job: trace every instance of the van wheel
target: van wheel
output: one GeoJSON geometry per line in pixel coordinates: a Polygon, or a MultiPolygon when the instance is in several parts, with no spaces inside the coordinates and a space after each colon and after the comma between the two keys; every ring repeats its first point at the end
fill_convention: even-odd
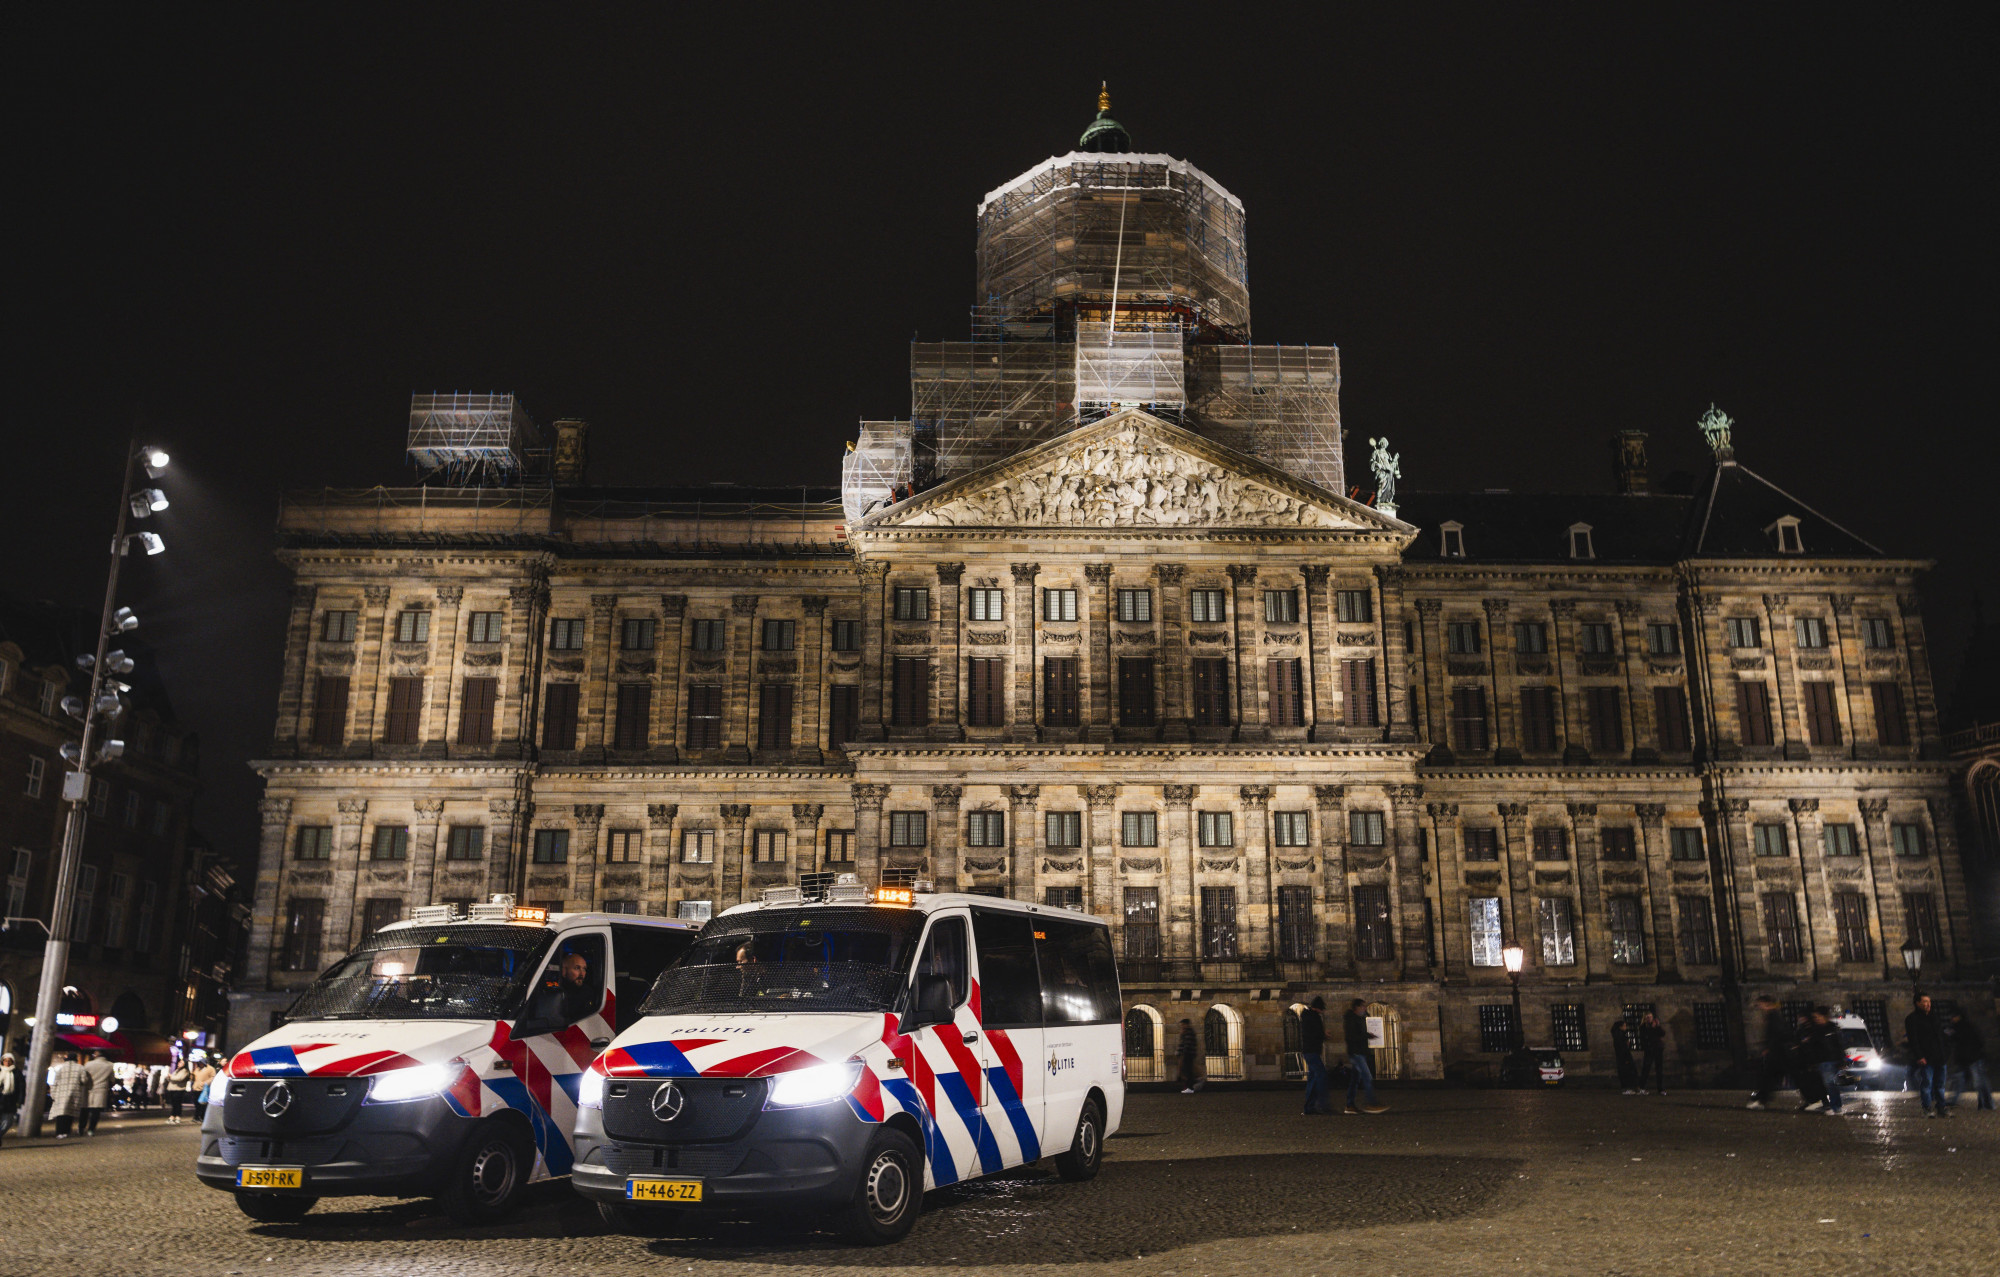
{"type": "Polygon", "coordinates": [[[921,1208],[923,1189],[923,1161],[914,1143],[902,1132],[886,1127],[877,1133],[867,1152],[854,1200],[837,1215],[838,1226],[851,1240],[863,1244],[884,1244],[900,1240],[910,1231],[921,1208]]]}
{"type": "Polygon", "coordinates": [[[237,1191],[234,1195],[236,1205],[245,1216],[262,1223],[294,1223],[304,1218],[319,1199],[314,1196],[296,1196],[281,1194],[237,1191]]]}
{"type": "Polygon", "coordinates": [[[446,1214],[460,1223],[487,1223],[502,1216],[517,1198],[530,1173],[533,1159],[521,1134],[506,1123],[490,1121],[477,1126],[446,1169],[444,1187],[437,1197],[446,1214]]]}
{"type": "Polygon", "coordinates": [[[1101,1168],[1105,1122],[1105,1117],[1097,1101],[1093,1099],[1085,1102],[1070,1149],[1054,1158],[1060,1177],[1067,1181],[1085,1181],[1095,1177],[1101,1168]]]}

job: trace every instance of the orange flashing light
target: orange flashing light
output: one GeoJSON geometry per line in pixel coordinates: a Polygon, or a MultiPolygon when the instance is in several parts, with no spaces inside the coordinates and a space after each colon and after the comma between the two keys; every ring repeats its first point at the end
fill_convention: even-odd
{"type": "Polygon", "coordinates": [[[875,896],[876,903],[883,904],[910,905],[913,901],[913,892],[907,888],[882,887],[877,889],[875,896]]]}
{"type": "Polygon", "coordinates": [[[524,922],[543,923],[547,921],[548,911],[545,907],[531,906],[517,906],[512,909],[511,916],[512,921],[524,922]]]}

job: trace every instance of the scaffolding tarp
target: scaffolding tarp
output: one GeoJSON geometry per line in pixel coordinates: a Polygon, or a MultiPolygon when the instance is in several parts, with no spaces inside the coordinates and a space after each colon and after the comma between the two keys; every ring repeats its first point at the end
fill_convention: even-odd
{"type": "Polygon", "coordinates": [[[856,522],[873,509],[893,502],[898,491],[908,493],[912,480],[912,429],[909,421],[865,421],[860,424],[858,438],[849,448],[843,460],[841,492],[843,512],[849,523],[856,522]]]}
{"type": "Polygon", "coordinates": [[[490,393],[415,393],[411,401],[407,447],[409,459],[421,472],[453,471],[468,479],[478,472],[519,473],[530,452],[540,448],[540,433],[515,395],[490,393]]]}
{"type": "Polygon", "coordinates": [[[1200,346],[1190,352],[1187,425],[1201,434],[1337,494],[1344,486],[1339,401],[1339,349],[1329,346],[1200,346]]]}
{"type": "Polygon", "coordinates": [[[1060,434],[1075,423],[1076,345],[1067,341],[913,343],[911,357],[912,422],[916,446],[915,468],[918,487],[926,487],[979,468],[1060,434]]]}
{"type": "Polygon", "coordinates": [[[1084,321],[1077,324],[1076,363],[1076,400],[1080,410],[1138,407],[1180,409],[1186,397],[1182,331],[1177,323],[1169,323],[1146,330],[1112,327],[1110,323],[1084,321]]]}

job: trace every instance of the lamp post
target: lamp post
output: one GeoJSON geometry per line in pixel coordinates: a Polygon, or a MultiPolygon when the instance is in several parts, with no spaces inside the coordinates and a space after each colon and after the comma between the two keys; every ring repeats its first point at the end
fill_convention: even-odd
{"type": "Polygon", "coordinates": [[[157,477],[169,463],[162,449],[132,445],[126,453],[106,588],[94,655],[77,658],[91,675],[88,697],[65,699],[63,709],[84,723],[80,743],[63,747],[62,754],[75,768],[64,777],[61,798],[68,804],[40,978],[33,1035],[26,1072],[28,1084],[18,1123],[22,1136],[38,1136],[43,1115],[46,1078],[60,1014],[93,767],[123,755],[124,743],[107,735],[124,708],[121,695],[131,689],[117,677],[131,671],[134,663],[121,651],[109,649],[113,638],[139,624],[130,609],[116,607],[116,594],[122,559],[135,543],[149,556],[164,551],[163,539],[151,532],[127,532],[128,521],[147,518],[169,505],[158,488],[135,489],[136,471],[143,469],[147,478],[157,477]]]}
{"type": "Polygon", "coordinates": [[[1510,1054],[1520,1052],[1525,1044],[1523,1016],[1520,989],[1520,975],[1524,964],[1525,952],[1520,945],[1508,945],[1502,949],[1503,963],[1508,974],[1512,988],[1513,1018],[1510,1054]]]}
{"type": "Polygon", "coordinates": [[[1924,956],[1924,950],[1917,940],[1913,938],[1902,946],[1901,955],[1912,984],[1913,996],[1916,990],[1924,956]]]}

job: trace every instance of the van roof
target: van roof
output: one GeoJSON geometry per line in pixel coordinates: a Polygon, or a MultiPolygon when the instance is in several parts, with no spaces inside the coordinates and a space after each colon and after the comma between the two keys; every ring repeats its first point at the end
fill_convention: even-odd
{"type": "Polygon", "coordinates": [[[538,927],[556,931],[564,931],[595,924],[614,923],[686,931],[698,930],[699,924],[686,920],[621,913],[595,912],[548,913],[545,921],[468,918],[455,918],[445,922],[424,922],[410,918],[382,926],[381,931],[412,928],[430,929],[475,926],[507,926],[538,927]]]}
{"type": "Polygon", "coordinates": [[[774,908],[907,908],[926,913],[958,907],[973,906],[1041,916],[1051,916],[1109,927],[1108,921],[1094,915],[1067,908],[971,893],[923,893],[913,893],[911,903],[907,905],[886,903],[874,900],[750,902],[734,906],[715,916],[724,917],[774,908]]]}

